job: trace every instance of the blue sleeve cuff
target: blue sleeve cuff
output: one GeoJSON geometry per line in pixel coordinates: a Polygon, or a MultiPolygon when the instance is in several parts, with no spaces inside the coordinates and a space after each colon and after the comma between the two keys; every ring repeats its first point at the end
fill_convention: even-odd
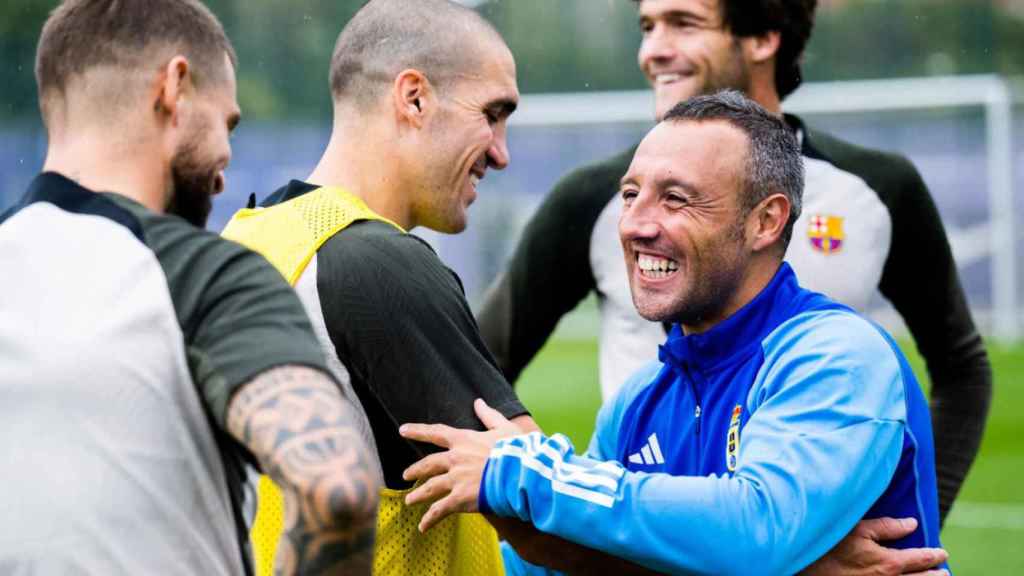
{"type": "Polygon", "coordinates": [[[481,514],[495,514],[489,503],[487,497],[486,488],[487,482],[486,484],[487,473],[491,466],[492,460],[488,458],[481,477],[480,485],[478,489],[478,509],[481,514]]]}

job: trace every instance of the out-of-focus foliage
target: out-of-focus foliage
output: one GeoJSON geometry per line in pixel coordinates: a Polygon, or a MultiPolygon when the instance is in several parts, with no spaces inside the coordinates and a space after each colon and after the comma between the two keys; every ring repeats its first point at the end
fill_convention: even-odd
{"type": "MultiPolygon", "coordinates": [[[[1024,73],[1024,11],[1019,0],[823,0],[812,42],[808,49],[805,70],[808,80],[821,80],[996,72],[1010,75],[1024,73]]],[[[336,35],[363,0],[207,0],[207,4],[221,17],[240,54],[240,99],[248,119],[312,119],[328,117],[327,68],[336,35]]],[[[645,85],[634,61],[639,38],[635,9],[631,0],[488,0],[479,8],[504,35],[518,60],[520,87],[524,92],[599,90],[640,88],[645,85]]],[[[36,103],[33,64],[35,45],[43,21],[57,0],[6,0],[0,3],[0,120],[36,117],[36,103]]]]}
{"type": "Polygon", "coordinates": [[[49,11],[49,3],[35,0],[14,0],[0,3],[0,120],[36,113],[36,90],[34,78],[34,59],[35,47],[41,27],[49,11]]]}

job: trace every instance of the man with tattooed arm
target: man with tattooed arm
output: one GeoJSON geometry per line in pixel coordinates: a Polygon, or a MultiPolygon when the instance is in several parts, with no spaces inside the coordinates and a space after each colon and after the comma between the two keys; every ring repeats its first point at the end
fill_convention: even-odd
{"type": "Polygon", "coordinates": [[[5,414],[0,423],[0,472],[5,488],[0,499],[0,573],[233,575],[252,573],[247,533],[241,512],[244,463],[256,464],[283,489],[286,521],[277,556],[279,574],[369,574],[378,487],[372,456],[353,425],[355,412],[330,374],[296,294],[262,257],[202,229],[231,154],[228,136],[240,117],[235,94],[235,54],[218,21],[198,0],[67,0],[55,9],[42,30],[36,65],[41,109],[49,140],[45,166],[18,204],[0,216],[0,389],[5,414]]]}

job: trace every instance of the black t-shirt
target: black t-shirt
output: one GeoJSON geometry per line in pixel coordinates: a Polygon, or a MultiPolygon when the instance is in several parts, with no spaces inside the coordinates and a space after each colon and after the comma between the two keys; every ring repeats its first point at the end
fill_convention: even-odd
{"type": "MultiPolygon", "coordinates": [[[[398,433],[398,425],[415,422],[440,423],[460,428],[484,429],[473,411],[472,402],[478,397],[510,419],[528,413],[500,371],[482,339],[457,275],[444,265],[427,242],[381,221],[363,221],[354,223],[332,237],[317,251],[317,289],[325,324],[338,358],[348,371],[354,389],[370,421],[388,488],[403,488],[410,485],[401,478],[402,471],[434,448],[405,440],[398,433]]],[[[274,193],[263,205],[274,205],[316,189],[314,185],[295,181],[274,193]]]]}

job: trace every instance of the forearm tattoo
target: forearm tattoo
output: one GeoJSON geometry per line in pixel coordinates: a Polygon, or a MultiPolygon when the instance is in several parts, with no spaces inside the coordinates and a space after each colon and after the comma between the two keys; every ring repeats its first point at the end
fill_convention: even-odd
{"type": "Polygon", "coordinates": [[[275,574],[371,574],[378,482],[370,467],[371,455],[353,425],[353,410],[334,383],[319,371],[304,367],[286,366],[265,372],[240,388],[230,402],[227,422],[230,433],[251,451],[259,461],[263,469],[281,489],[284,497],[284,532],[275,557],[275,574]]]}

